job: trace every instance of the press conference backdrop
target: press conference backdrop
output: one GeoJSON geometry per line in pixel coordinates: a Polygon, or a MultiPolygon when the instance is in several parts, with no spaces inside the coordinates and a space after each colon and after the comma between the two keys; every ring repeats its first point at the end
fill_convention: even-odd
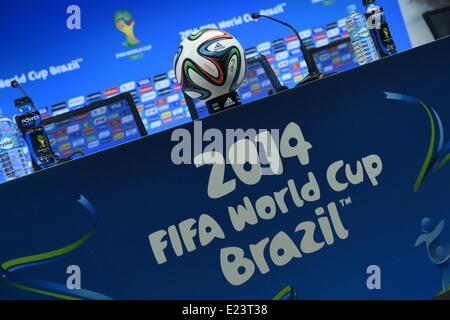
{"type": "MultiPolygon", "coordinates": [[[[73,109],[97,99],[108,97],[123,91],[130,91],[135,97],[148,132],[152,133],[190,120],[182,96],[171,71],[174,53],[182,38],[192,30],[204,27],[216,27],[226,30],[236,37],[249,52],[259,51],[266,55],[282,81],[289,86],[301,80],[306,73],[306,67],[291,31],[285,27],[263,19],[256,22],[249,17],[252,12],[260,11],[291,23],[300,30],[308,45],[312,47],[320,47],[347,36],[343,19],[346,15],[346,6],[354,2],[362,12],[361,0],[275,0],[227,1],[226,6],[222,3],[203,0],[190,4],[183,1],[133,1],[113,0],[109,2],[81,0],[77,1],[57,0],[40,2],[27,0],[2,3],[2,10],[9,13],[3,16],[0,23],[4,48],[0,53],[0,104],[5,114],[11,117],[15,112],[11,102],[20,94],[11,88],[4,88],[15,75],[22,82],[46,117],[73,109]],[[70,4],[77,4],[81,9],[81,30],[69,30],[66,26],[67,15],[66,10],[70,4]],[[121,19],[134,26],[127,37],[114,24],[121,19]]],[[[411,47],[400,11],[396,1],[378,0],[379,4],[384,7],[400,52],[411,47]]],[[[348,56],[348,49],[336,55],[323,57],[319,64],[326,71],[341,70],[352,58],[348,56]]],[[[243,95],[250,102],[253,95],[258,98],[265,84],[256,82],[243,95]]],[[[205,115],[206,109],[201,106],[200,114],[205,115]]]]}
{"type": "MultiPolygon", "coordinates": [[[[0,235],[0,298],[38,299],[51,297],[101,299],[271,299],[288,285],[293,286],[300,299],[433,299],[450,281],[450,205],[449,201],[450,161],[449,123],[450,117],[448,81],[450,37],[421,47],[266,98],[181,126],[182,131],[167,130],[39,172],[0,185],[1,216],[0,235]],[[259,166],[228,165],[224,167],[207,165],[196,166],[191,162],[195,154],[213,149],[226,155],[227,131],[239,129],[270,133],[279,146],[282,171],[272,168],[277,174],[260,174],[259,166]],[[81,269],[81,290],[68,290],[74,270],[81,269]],[[410,68],[428,59],[441,66],[441,73],[429,68],[410,68]],[[224,174],[217,179],[209,179],[216,172],[224,174]],[[188,163],[178,165],[181,154],[188,163]],[[353,82],[352,95],[345,88],[353,82]],[[378,274],[379,286],[372,276],[378,274]],[[368,78],[373,81],[369,87],[365,82],[368,78]]],[[[264,154],[263,138],[257,143],[259,153],[264,154]]]]}
{"type": "MultiPolygon", "coordinates": [[[[252,12],[260,11],[291,23],[300,30],[308,48],[325,48],[314,55],[319,67],[324,72],[337,72],[346,70],[357,65],[349,40],[345,25],[346,5],[356,2],[362,12],[361,0],[315,1],[303,0],[228,1],[224,11],[223,4],[207,1],[200,1],[187,5],[181,1],[166,3],[159,1],[74,1],[57,0],[41,2],[27,0],[22,2],[9,2],[2,4],[5,11],[10,13],[0,20],[2,39],[9,49],[0,51],[0,106],[6,116],[14,116],[13,100],[19,96],[20,92],[7,86],[13,77],[22,82],[45,118],[61,114],[99,100],[127,91],[131,93],[147,131],[150,134],[190,121],[191,117],[172,69],[173,55],[181,39],[193,30],[204,27],[222,28],[237,37],[244,47],[248,57],[260,53],[265,55],[282,83],[289,87],[302,80],[307,71],[296,37],[285,27],[263,19],[256,22],[249,17],[252,12]],[[77,4],[81,9],[81,30],[69,30],[65,24],[69,15],[65,11],[70,4],[77,4]],[[116,28],[116,23],[122,19],[134,27],[126,35],[116,28]]],[[[249,69],[239,93],[244,104],[266,96],[272,88],[261,67],[249,69]]],[[[411,48],[400,11],[395,1],[379,0],[380,5],[385,8],[399,51],[411,48]]],[[[96,130],[83,137],[86,143],[82,145],[66,136],[59,137],[66,142],[61,146],[53,143],[56,152],[69,154],[76,151],[91,153],[89,146],[99,144],[98,150],[105,149],[96,130]]],[[[208,114],[204,103],[195,101],[200,118],[208,114]]],[[[0,173],[0,182],[5,180],[0,173]]]]}

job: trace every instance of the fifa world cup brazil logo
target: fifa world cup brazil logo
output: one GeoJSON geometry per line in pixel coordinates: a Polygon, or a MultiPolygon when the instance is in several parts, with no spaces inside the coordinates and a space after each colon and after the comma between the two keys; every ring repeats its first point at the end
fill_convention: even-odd
{"type": "Polygon", "coordinates": [[[135,20],[129,11],[125,10],[118,10],[114,15],[114,24],[117,29],[125,34],[126,40],[122,45],[127,48],[129,47],[133,47],[139,44],[140,41],[135,37],[134,32],[135,20]]]}
{"type": "Polygon", "coordinates": [[[40,148],[45,148],[46,146],[44,136],[40,135],[37,136],[37,141],[39,142],[40,146],[40,148]]]}

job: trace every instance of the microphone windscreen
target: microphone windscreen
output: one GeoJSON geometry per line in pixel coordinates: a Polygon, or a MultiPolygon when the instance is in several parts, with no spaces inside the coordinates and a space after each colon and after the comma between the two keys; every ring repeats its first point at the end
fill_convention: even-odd
{"type": "Polygon", "coordinates": [[[16,88],[20,85],[19,84],[16,80],[12,80],[14,81],[11,81],[11,86],[15,88],[16,88]]]}
{"type": "Polygon", "coordinates": [[[257,13],[254,13],[250,16],[254,19],[256,19],[260,17],[261,16],[257,13]]]}

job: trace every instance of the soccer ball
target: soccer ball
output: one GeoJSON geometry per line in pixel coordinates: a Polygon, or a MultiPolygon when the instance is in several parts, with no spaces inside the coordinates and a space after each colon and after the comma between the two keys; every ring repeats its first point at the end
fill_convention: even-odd
{"type": "Polygon", "coordinates": [[[174,69],[176,78],[181,85],[183,91],[189,96],[197,100],[206,101],[210,100],[237,90],[241,84],[246,74],[246,61],[244,51],[238,41],[231,35],[224,31],[216,29],[204,29],[194,32],[182,41],[178,48],[174,61],[174,69]]]}

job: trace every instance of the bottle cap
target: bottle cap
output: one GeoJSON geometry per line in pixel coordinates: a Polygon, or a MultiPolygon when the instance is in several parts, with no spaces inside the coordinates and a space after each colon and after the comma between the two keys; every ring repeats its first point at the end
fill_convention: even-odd
{"type": "Polygon", "coordinates": [[[350,4],[352,5],[347,6],[347,11],[349,12],[354,11],[358,10],[357,9],[355,4],[350,4]]]}
{"type": "Polygon", "coordinates": [[[28,97],[23,97],[21,98],[16,99],[15,98],[14,103],[16,107],[20,107],[24,105],[31,104],[33,104],[31,99],[28,97]]]}

